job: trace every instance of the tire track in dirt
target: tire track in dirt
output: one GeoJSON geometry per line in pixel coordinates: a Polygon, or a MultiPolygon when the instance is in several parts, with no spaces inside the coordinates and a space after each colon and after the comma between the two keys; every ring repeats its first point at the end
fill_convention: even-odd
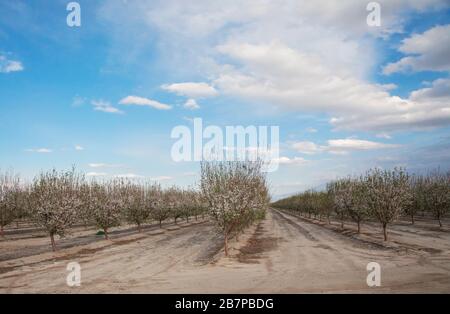
{"type": "Polygon", "coordinates": [[[307,272],[316,268],[317,261],[323,261],[328,262],[326,266],[327,269],[332,269],[332,266],[346,270],[355,269],[355,263],[353,259],[349,257],[347,253],[342,250],[348,243],[343,244],[342,239],[337,239],[333,237],[328,237],[328,234],[323,234],[323,230],[317,230],[308,224],[301,221],[296,218],[274,210],[272,210],[276,222],[282,225],[287,223],[300,233],[295,237],[291,238],[289,246],[299,247],[297,260],[304,261],[304,271],[307,272]]]}
{"type": "MultiPolygon", "coordinates": [[[[343,265],[347,268],[352,268],[359,267],[359,263],[367,263],[372,260],[389,259],[395,258],[399,255],[404,254],[404,250],[400,250],[397,248],[386,247],[375,242],[371,242],[363,239],[359,239],[324,227],[290,214],[279,212],[280,216],[291,221],[291,223],[301,225],[304,230],[310,234],[314,234],[316,241],[320,243],[314,247],[328,249],[329,253],[326,258],[330,260],[335,260],[337,264],[343,265]]],[[[323,258],[323,252],[317,251],[310,252],[319,260],[323,258]]]]}
{"type": "Polygon", "coordinates": [[[317,239],[307,230],[299,224],[290,219],[276,210],[272,210],[272,212],[274,215],[276,219],[281,219],[285,221],[287,223],[295,228],[296,230],[297,231],[306,238],[311,241],[317,241],[317,239]]]}

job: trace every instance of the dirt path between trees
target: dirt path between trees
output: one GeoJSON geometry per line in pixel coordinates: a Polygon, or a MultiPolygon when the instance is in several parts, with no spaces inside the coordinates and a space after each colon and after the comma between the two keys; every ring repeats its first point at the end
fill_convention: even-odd
{"type": "Polygon", "coordinates": [[[232,243],[231,257],[225,258],[222,252],[222,242],[211,223],[191,224],[157,233],[152,231],[126,236],[108,241],[104,240],[62,250],[56,254],[44,253],[0,262],[0,293],[38,292],[45,293],[104,293],[108,292],[141,293],[264,293],[391,292],[450,292],[450,233],[428,231],[418,238],[416,227],[401,226],[402,231],[393,231],[392,245],[381,245],[369,238],[355,238],[276,210],[270,210],[266,219],[241,235],[239,241],[232,243]],[[66,286],[67,263],[73,261],[81,264],[81,287],[70,287],[66,286]],[[378,262],[381,267],[381,287],[369,288],[366,283],[367,274],[366,265],[370,262],[378,262]],[[409,234],[414,235],[403,247],[401,239],[409,234]]]}

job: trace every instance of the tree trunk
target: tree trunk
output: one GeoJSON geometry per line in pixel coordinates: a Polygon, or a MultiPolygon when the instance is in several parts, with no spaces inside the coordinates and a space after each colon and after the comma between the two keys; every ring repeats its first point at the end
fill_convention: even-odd
{"type": "Polygon", "coordinates": [[[162,221],[163,220],[159,219],[159,227],[162,228],[162,221]]]}
{"type": "Polygon", "coordinates": [[[56,246],[54,238],[54,234],[52,233],[50,233],[50,236],[52,248],[53,252],[56,252],[56,246]]]}
{"type": "Polygon", "coordinates": [[[342,217],[341,220],[341,229],[344,229],[344,221],[342,217]]]}
{"type": "Polygon", "coordinates": [[[330,217],[331,216],[327,216],[327,220],[329,225],[331,224],[330,217]]]}
{"type": "Polygon", "coordinates": [[[105,239],[108,240],[109,240],[108,231],[108,230],[106,227],[104,230],[105,239]]]}
{"type": "Polygon", "coordinates": [[[3,239],[4,235],[4,227],[2,224],[0,227],[0,237],[2,237],[3,239]]]}
{"type": "Polygon", "coordinates": [[[137,224],[138,232],[141,233],[142,229],[141,228],[141,224],[139,223],[137,224]]]}
{"type": "Polygon", "coordinates": [[[357,224],[357,233],[360,234],[360,221],[358,221],[357,224]]]}
{"type": "Polygon", "coordinates": [[[412,212],[411,217],[412,225],[414,225],[415,224],[414,215],[412,212]]]}
{"type": "Polygon", "coordinates": [[[228,234],[225,234],[224,241],[224,247],[225,255],[227,258],[228,254],[228,234]]]}
{"type": "Polygon", "coordinates": [[[440,228],[442,228],[441,216],[442,215],[438,214],[438,218],[437,216],[440,228]]]}
{"type": "Polygon", "coordinates": [[[388,240],[387,231],[387,224],[385,223],[383,223],[383,227],[384,241],[387,241],[388,240]]]}

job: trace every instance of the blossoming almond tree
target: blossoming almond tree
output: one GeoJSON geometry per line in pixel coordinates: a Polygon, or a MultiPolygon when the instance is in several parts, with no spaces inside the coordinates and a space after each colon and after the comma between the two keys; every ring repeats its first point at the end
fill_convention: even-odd
{"type": "Polygon", "coordinates": [[[189,219],[192,214],[194,213],[195,207],[195,192],[188,189],[183,189],[181,192],[181,205],[180,203],[181,208],[181,212],[183,217],[186,221],[186,223],[189,223],[189,219]]]}
{"type": "Polygon", "coordinates": [[[445,215],[446,212],[450,211],[450,171],[446,174],[438,170],[436,170],[429,174],[425,180],[425,202],[428,209],[435,217],[438,221],[441,228],[442,224],[441,218],[445,215]]]}
{"type": "Polygon", "coordinates": [[[5,172],[7,173],[0,173],[0,236],[3,237],[4,235],[4,227],[10,224],[17,216],[19,205],[19,197],[20,189],[19,182],[19,177],[11,173],[5,172]]]}
{"type": "Polygon", "coordinates": [[[269,199],[265,176],[261,171],[262,162],[203,162],[201,165],[201,190],[205,198],[208,202],[210,215],[214,220],[218,229],[223,234],[225,255],[228,256],[228,241],[230,237],[248,224],[247,218],[251,216],[251,211],[260,209],[264,210],[268,207],[269,199]]]}
{"type": "Polygon", "coordinates": [[[332,196],[327,192],[329,191],[324,191],[316,193],[316,197],[318,198],[318,209],[320,213],[320,217],[325,216],[328,224],[331,224],[330,217],[333,210],[333,201],[332,196]]]}
{"type": "Polygon", "coordinates": [[[405,213],[411,217],[411,223],[415,225],[415,216],[419,210],[423,212],[426,207],[427,194],[426,191],[426,182],[427,182],[426,178],[420,175],[414,175],[410,177],[410,186],[412,194],[412,198],[410,202],[405,209],[405,213]]]}
{"type": "Polygon", "coordinates": [[[166,194],[167,190],[165,191],[162,190],[160,185],[155,185],[152,194],[153,194],[151,200],[150,199],[152,209],[151,214],[151,218],[159,222],[159,227],[162,228],[162,222],[170,217],[171,212],[170,211],[171,206],[174,206],[174,204],[170,197],[166,194]]]}
{"type": "Polygon", "coordinates": [[[131,182],[126,182],[121,190],[121,194],[124,201],[124,212],[126,220],[130,223],[136,224],[139,232],[141,232],[141,228],[142,224],[150,218],[152,210],[156,207],[158,197],[158,193],[159,187],[155,185],[147,184],[138,184],[131,182]]]}
{"type": "Polygon", "coordinates": [[[49,234],[53,251],[56,251],[55,235],[64,236],[68,227],[69,227],[76,221],[78,208],[82,204],[79,195],[79,190],[84,178],[72,169],[71,171],[59,172],[55,170],[42,173],[35,178],[31,187],[30,202],[30,208],[31,214],[37,224],[45,228],[49,234]]]}
{"type": "Polygon", "coordinates": [[[369,215],[365,197],[366,193],[366,185],[360,177],[360,179],[354,178],[347,178],[336,181],[335,199],[336,205],[344,211],[353,221],[357,223],[357,231],[359,234],[361,229],[360,226],[362,221],[366,219],[369,215]]]}
{"type": "Polygon", "coordinates": [[[365,183],[367,186],[367,192],[366,194],[368,207],[372,215],[379,220],[383,228],[384,241],[388,241],[387,229],[387,225],[395,221],[402,212],[404,212],[411,201],[411,190],[409,184],[409,176],[402,168],[394,168],[394,170],[383,170],[377,169],[369,171],[365,178],[365,183]]]}
{"type": "Polygon", "coordinates": [[[89,203],[93,218],[97,226],[103,230],[105,239],[109,240],[109,229],[116,226],[119,226],[121,222],[122,209],[124,205],[124,201],[121,196],[122,182],[121,180],[113,180],[102,183],[92,182],[91,185],[90,198],[89,203]]]}
{"type": "Polygon", "coordinates": [[[81,204],[78,210],[78,221],[82,223],[85,227],[86,228],[90,225],[92,224],[93,220],[91,204],[91,186],[90,182],[89,182],[84,181],[81,185],[79,189],[79,196],[81,203],[81,204]]]}
{"type": "Polygon", "coordinates": [[[338,201],[341,197],[340,187],[339,182],[335,181],[327,184],[327,193],[329,194],[333,201],[332,203],[334,212],[335,212],[339,219],[341,223],[341,229],[344,229],[344,223],[347,211],[342,202],[338,201]]]}
{"type": "Polygon", "coordinates": [[[182,202],[183,202],[182,197],[183,197],[182,192],[178,187],[173,186],[163,192],[162,205],[164,209],[168,211],[168,215],[173,219],[175,224],[177,224],[177,222],[178,218],[182,217],[183,213],[182,202]]]}

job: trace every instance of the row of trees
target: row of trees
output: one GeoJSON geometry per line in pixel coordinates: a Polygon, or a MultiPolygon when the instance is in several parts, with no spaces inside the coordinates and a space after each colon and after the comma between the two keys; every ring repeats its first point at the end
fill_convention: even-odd
{"type": "Polygon", "coordinates": [[[322,218],[326,217],[330,223],[330,216],[334,213],[341,222],[341,228],[344,228],[344,222],[346,218],[351,218],[357,225],[359,234],[362,222],[371,219],[376,219],[382,225],[384,240],[387,241],[387,226],[396,220],[401,215],[410,215],[413,225],[415,215],[419,212],[430,212],[438,221],[441,228],[442,226],[441,218],[450,211],[450,172],[444,173],[438,170],[425,175],[411,175],[401,168],[390,170],[374,169],[359,177],[350,177],[334,181],[327,184],[326,191],[308,191],[276,202],[272,205],[278,208],[297,212],[301,214],[322,218]]]}
{"type": "Polygon", "coordinates": [[[125,222],[136,225],[140,233],[142,225],[151,219],[158,221],[160,227],[165,219],[173,218],[176,224],[179,218],[183,218],[189,221],[189,217],[203,215],[207,209],[205,201],[200,193],[192,189],[182,189],[174,187],[164,190],[157,184],[145,183],[121,179],[116,179],[100,182],[86,180],[83,175],[73,169],[69,171],[58,172],[54,170],[41,173],[29,184],[21,182],[19,177],[11,173],[0,174],[0,219],[1,233],[3,237],[3,228],[17,219],[27,217],[46,230],[50,237],[53,250],[56,250],[55,235],[64,236],[70,227],[77,223],[81,223],[87,226],[94,225],[103,230],[106,240],[110,229],[125,222]]]}
{"type": "Polygon", "coordinates": [[[15,219],[28,217],[48,232],[53,250],[56,250],[55,235],[64,236],[70,227],[78,223],[86,226],[94,225],[101,229],[107,240],[110,229],[125,222],[136,225],[140,233],[142,225],[151,219],[156,220],[161,228],[163,220],[172,219],[176,224],[178,219],[189,221],[190,217],[209,214],[213,221],[224,238],[225,254],[228,255],[228,241],[253,223],[263,218],[270,202],[269,192],[266,177],[262,170],[262,162],[242,161],[244,162],[206,162],[201,164],[201,181],[199,190],[172,187],[164,190],[157,184],[118,179],[99,182],[86,180],[84,176],[74,170],[59,172],[55,170],[40,173],[29,185],[20,181],[19,177],[11,173],[0,174],[0,216],[1,230],[15,219]]]}

